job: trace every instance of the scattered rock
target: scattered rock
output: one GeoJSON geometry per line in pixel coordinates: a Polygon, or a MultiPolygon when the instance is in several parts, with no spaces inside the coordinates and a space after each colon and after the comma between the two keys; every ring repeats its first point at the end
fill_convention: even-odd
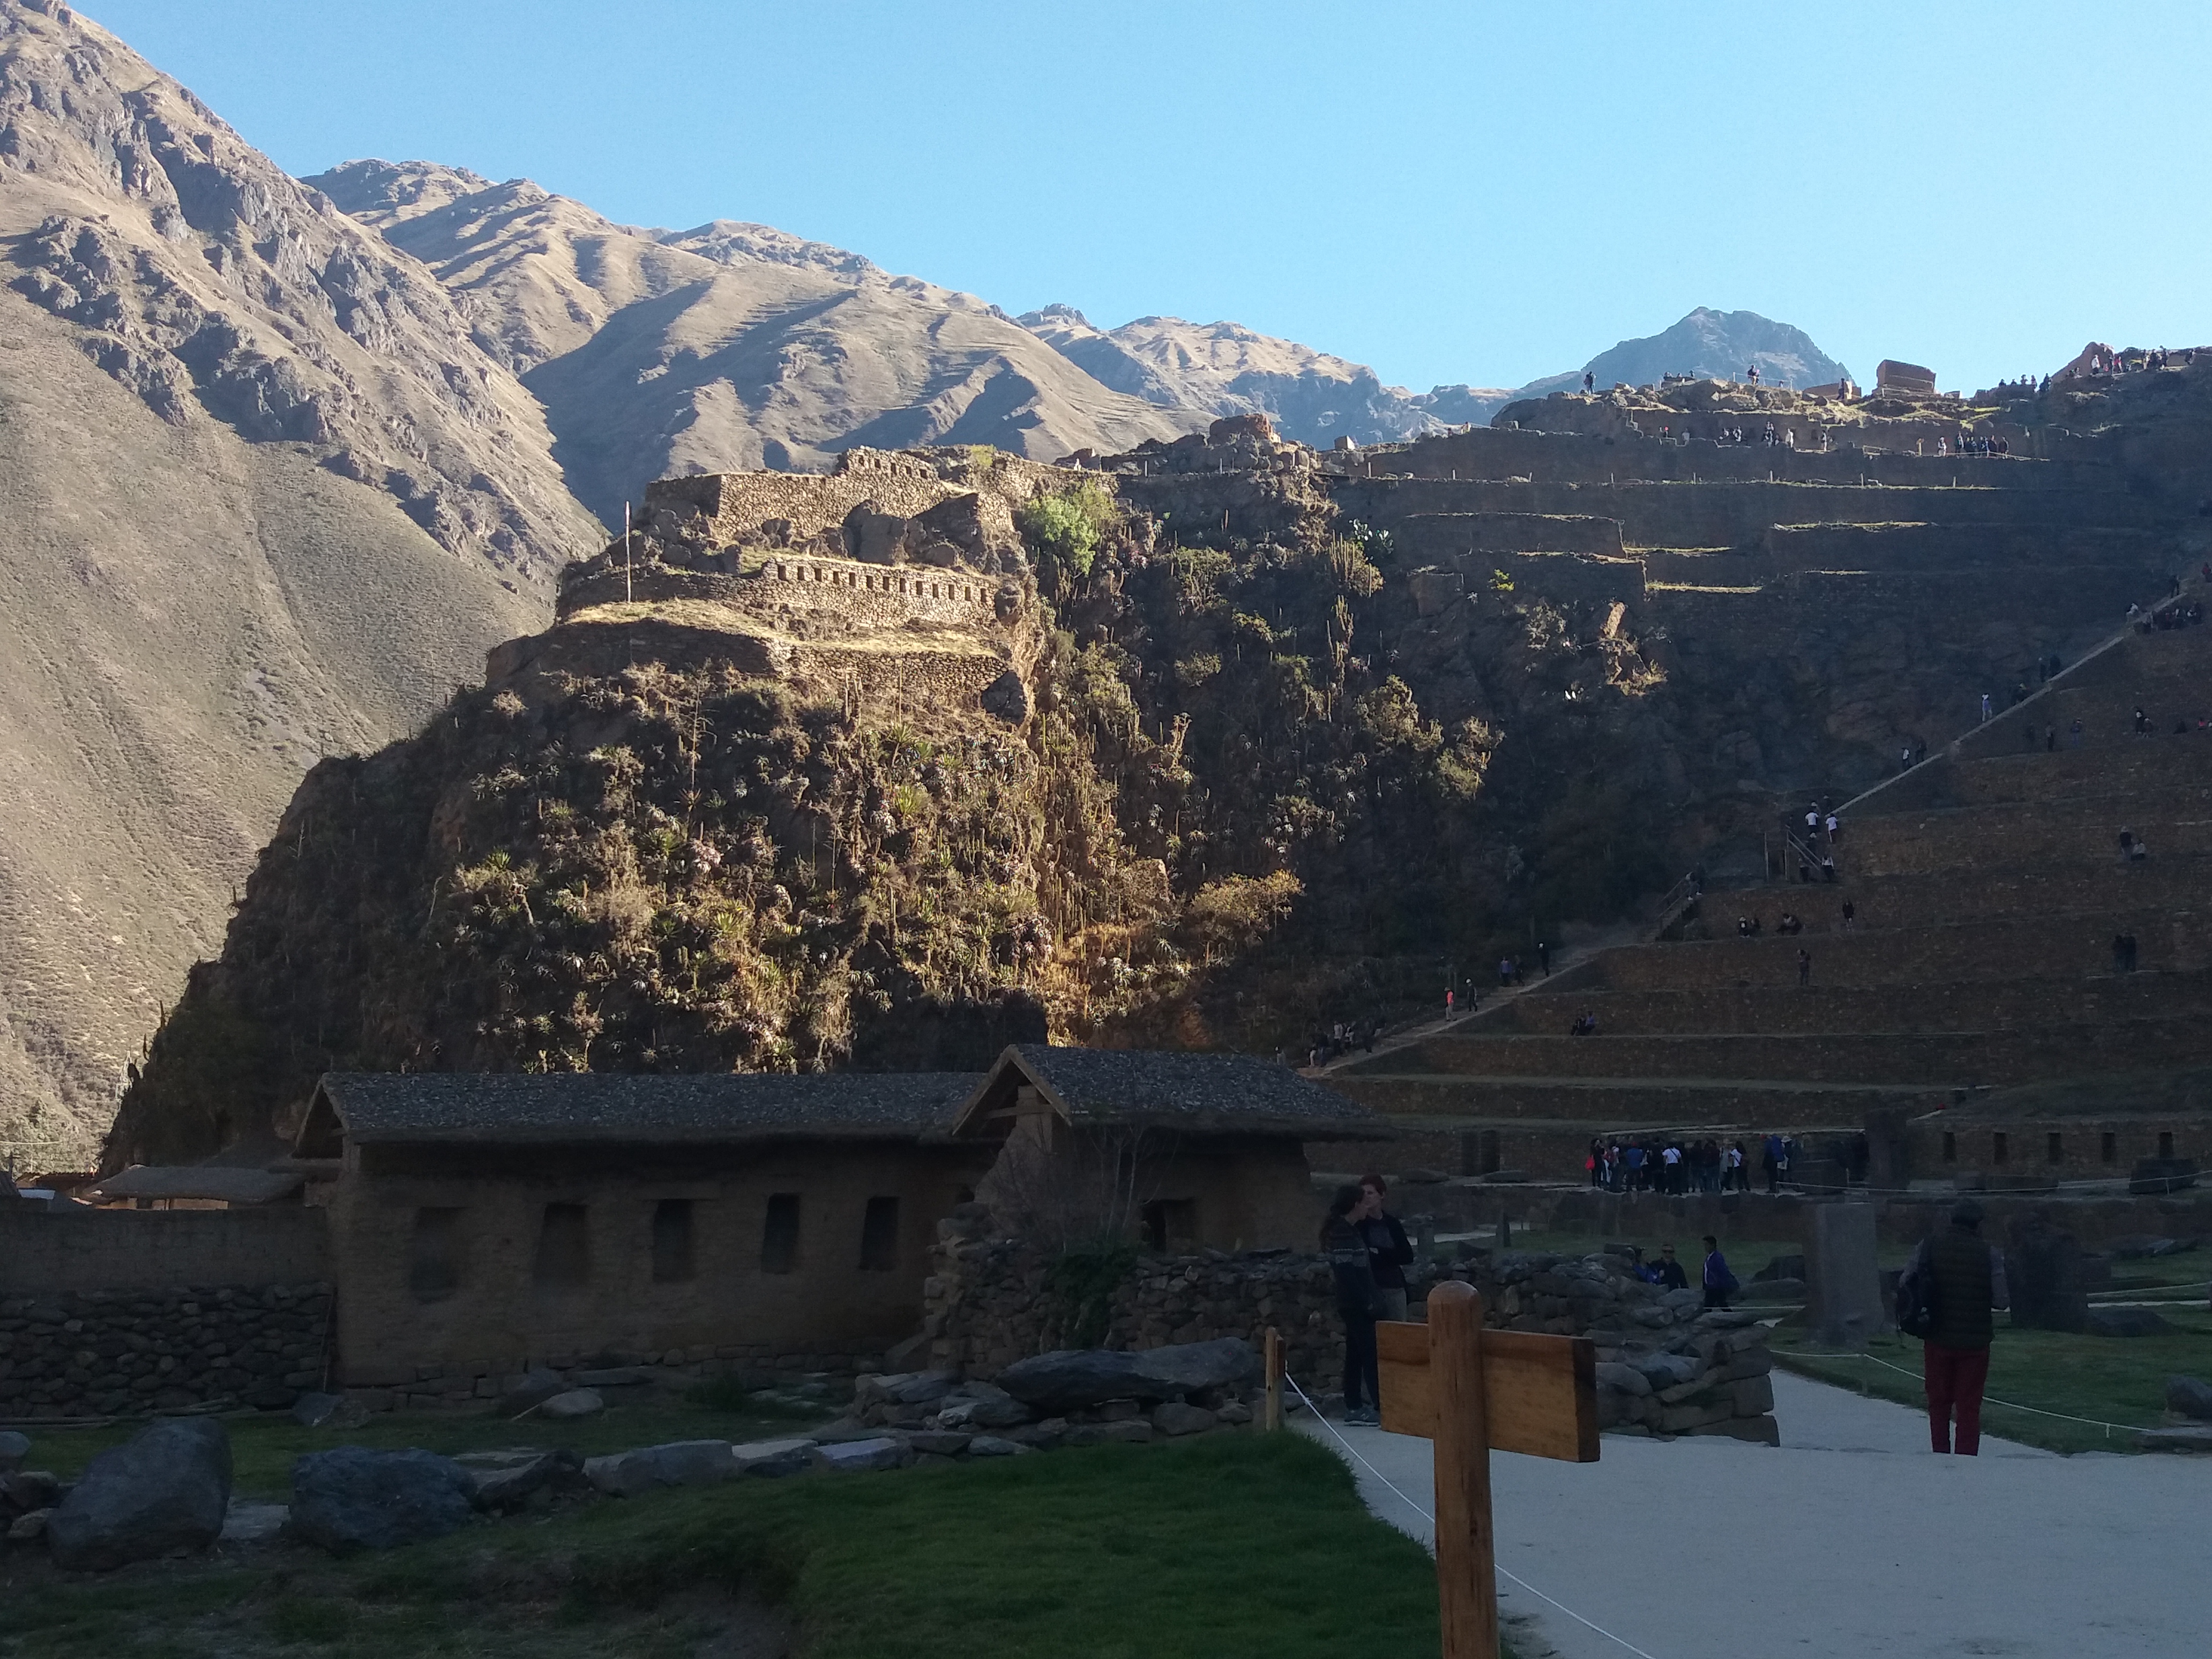
{"type": "Polygon", "coordinates": [[[943,1400],[935,1422],[940,1428],[965,1430],[1012,1427],[1030,1421],[1030,1408],[993,1383],[970,1381],[958,1385],[943,1400]]]}
{"type": "Polygon", "coordinates": [[[34,1542],[45,1537],[53,1511],[50,1507],[31,1510],[15,1517],[4,1535],[9,1541],[21,1543],[34,1542]]]}
{"type": "Polygon", "coordinates": [[[1057,1412],[1097,1406],[1118,1398],[1156,1401],[1248,1382],[1256,1376],[1259,1359],[1249,1344],[1238,1337],[1176,1345],[1134,1352],[1097,1350],[1059,1351],[1018,1361],[1002,1371],[996,1381],[1010,1395],[1037,1411],[1057,1412]]]}
{"type": "Polygon", "coordinates": [[[908,1443],[917,1454],[955,1456],[967,1449],[973,1437],[968,1433],[942,1430],[933,1431],[926,1430],[915,1432],[907,1437],[908,1443]]]}
{"type": "Polygon", "coordinates": [[[566,1390],[568,1386],[558,1374],[544,1367],[535,1367],[504,1378],[497,1409],[504,1415],[514,1416],[543,1404],[566,1390]]]}
{"type": "Polygon", "coordinates": [[[2152,1451],[2212,1452],[2212,1425],[2141,1431],[2136,1437],[2141,1449],[2152,1451]]]}
{"type": "Polygon", "coordinates": [[[731,1443],[716,1440],[696,1440],[665,1443],[585,1460],[583,1475],[597,1490],[611,1496],[633,1496],[657,1486],[711,1485],[736,1477],[738,1472],[731,1443]]]}
{"type": "Polygon", "coordinates": [[[0,1474],[0,1500],[18,1511],[52,1506],[61,1501],[61,1484],[56,1475],[47,1471],[18,1470],[0,1474]]]}
{"type": "Polygon", "coordinates": [[[969,1441],[967,1450],[970,1458],[1010,1456],[1032,1449],[1009,1439],[989,1435],[976,1435],[969,1441]]]}
{"type": "Polygon", "coordinates": [[[544,1401],[538,1409],[544,1417],[562,1419],[575,1419],[595,1414],[605,1407],[602,1395],[590,1389],[574,1389],[556,1394],[544,1401]]]}
{"type": "Polygon", "coordinates": [[[2177,1328],[2149,1308],[2093,1307],[2087,1311],[2086,1333],[2110,1338],[2134,1338],[2172,1333],[2177,1328]]]}
{"type": "Polygon", "coordinates": [[[228,1544],[249,1545],[265,1543],[276,1538],[286,1526],[289,1515],[289,1505],[246,1500],[233,1500],[219,1534],[222,1541],[228,1544]]]}
{"type": "Polygon", "coordinates": [[[732,1462],[739,1474],[775,1478],[802,1473],[813,1461],[815,1443],[809,1439],[792,1438],[739,1443],[732,1448],[732,1462]]]}
{"type": "Polygon", "coordinates": [[[2193,1376],[2177,1375],[2167,1378],[2165,1396],[2167,1408],[2179,1414],[2202,1419],[2212,1419],[2212,1384],[2193,1376]]]}
{"type": "Polygon", "coordinates": [[[302,1394],[294,1401],[289,1413],[295,1421],[303,1427],[319,1428],[330,1423],[343,1403],[343,1397],[333,1394],[310,1391],[302,1394]]]}
{"type": "Polygon", "coordinates": [[[292,1525],[299,1535],[337,1554],[363,1548],[387,1548],[446,1535],[465,1525],[471,1516],[475,1482],[467,1470],[453,1460],[417,1449],[386,1452],[348,1446],[301,1455],[293,1465],[292,1525]]]}
{"type": "Polygon", "coordinates": [[[204,1549],[220,1535],[228,1505],[232,1474],[229,1439],[221,1421],[207,1417],[159,1419],[124,1444],[97,1455],[48,1520],[47,1534],[58,1565],[70,1571],[104,1570],[184,1550],[204,1549]]]}
{"type": "Polygon", "coordinates": [[[16,1431],[0,1431],[0,1474],[11,1473],[21,1468],[31,1449],[31,1442],[27,1437],[16,1431]]]}
{"type": "Polygon", "coordinates": [[[878,1430],[848,1418],[834,1420],[810,1431],[807,1437],[814,1443],[824,1445],[873,1439],[882,1437],[878,1430]]]}
{"type": "Polygon", "coordinates": [[[1243,1425],[1253,1421],[1253,1414],[1249,1407],[1240,1402],[1232,1401],[1224,1402],[1214,1408],[1214,1414],[1222,1424],[1232,1425],[1243,1425]]]}
{"type": "Polygon", "coordinates": [[[912,1454],[901,1440],[885,1436],[873,1438],[836,1443],[817,1446],[814,1455],[822,1466],[834,1470],[854,1471],[890,1469],[904,1466],[912,1454]]]}
{"type": "Polygon", "coordinates": [[[1114,1422],[1085,1424],[1069,1429],[1065,1438],[1065,1444],[1074,1447],[1113,1443],[1148,1443],[1154,1437],[1151,1425],[1140,1419],[1114,1422]]]}
{"type": "Polygon", "coordinates": [[[1616,1362],[1606,1362],[1595,1365],[1595,1380],[1600,1388],[1614,1389],[1638,1397],[1650,1395],[1653,1390],[1652,1382],[1644,1371],[1634,1366],[1616,1362]]]}
{"type": "Polygon", "coordinates": [[[533,1494],[580,1474],[581,1461],[573,1451],[527,1449],[516,1451],[465,1454],[455,1459],[467,1472],[472,1482],[471,1502],[479,1510],[501,1512],[520,1506],[533,1494]]]}
{"type": "Polygon", "coordinates": [[[1177,1437],[1203,1432],[1216,1426],[1218,1419],[1214,1412],[1186,1403],[1168,1401],[1156,1407],[1152,1414],[1152,1426],[1164,1436],[1177,1437]]]}

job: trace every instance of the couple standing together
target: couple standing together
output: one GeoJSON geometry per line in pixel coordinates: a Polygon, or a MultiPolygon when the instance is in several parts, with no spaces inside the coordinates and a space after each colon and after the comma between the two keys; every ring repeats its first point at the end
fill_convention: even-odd
{"type": "Polygon", "coordinates": [[[1346,1327],[1343,1387],[1346,1423],[1372,1425],[1379,1423],[1379,1392],[1375,1326],[1378,1320],[1404,1321],[1407,1316],[1406,1268],[1415,1255],[1401,1224],[1385,1209],[1387,1188],[1382,1176],[1370,1175],[1337,1188],[1321,1231],[1321,1244],[1330,1262],[1338,1310],[1346,1327]]]}

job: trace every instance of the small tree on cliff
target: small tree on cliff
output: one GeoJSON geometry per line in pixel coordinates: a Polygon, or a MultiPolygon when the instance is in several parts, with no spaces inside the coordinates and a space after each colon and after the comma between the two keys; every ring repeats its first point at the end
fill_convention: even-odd
{"type": "Polygon", "coordinates": [[[1061,568],[1071,570],[1077,578],[1088,577],[1101,544],[1120,524],[1120,509],[1111,495],[1097,483],[1086,482],[1063,491],[1034,497],[1017,509],[1016,524],[1037,556],[1039,584],[1048,590],[1058,587],[1061,568]]]}

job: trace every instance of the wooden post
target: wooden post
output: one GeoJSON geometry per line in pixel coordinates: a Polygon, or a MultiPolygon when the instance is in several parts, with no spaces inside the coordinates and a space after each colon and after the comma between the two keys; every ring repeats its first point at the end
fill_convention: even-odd
{"type": "Polygon", "coordinates": [[[1265,1330],[1264,1343],[1266,1391],[1261,1426],[1264,1431],[1273,1432],[1280,1430],[1283,1425],[1283,1389],[1284,1359],[1282,1338],[1278,1328],[1271,1326],[1265,1330]]]}
{"type": "Polygon", "coordinates": [[[1499,1645],[1490,1480],[1488,1416],[1481,1349],[1484,1301],[1472,1285],[1451,1279],[1437,1285],[1427,1298],[1431,1395],[1435,1407],[1433,1439],[1436,1553],[1443,1659],[1498,1659],[1499,1645]]]}

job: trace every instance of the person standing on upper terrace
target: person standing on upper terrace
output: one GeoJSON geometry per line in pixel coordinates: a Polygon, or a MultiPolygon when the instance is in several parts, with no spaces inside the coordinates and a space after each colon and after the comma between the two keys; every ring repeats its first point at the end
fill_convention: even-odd
{"type": "Polygon", "coordinates": [[[1594,374],[1586,372],[1583,378],[1583,391],[1587,396],[1594,392],[1594,374]]]}
{"type": "Polygon", "coordinates": [[[1980,704],[1980,718],[1984,723],[1992,717],[1992,702],[1990,694],[1985,692],[1981,695],[1980,704]]]}

